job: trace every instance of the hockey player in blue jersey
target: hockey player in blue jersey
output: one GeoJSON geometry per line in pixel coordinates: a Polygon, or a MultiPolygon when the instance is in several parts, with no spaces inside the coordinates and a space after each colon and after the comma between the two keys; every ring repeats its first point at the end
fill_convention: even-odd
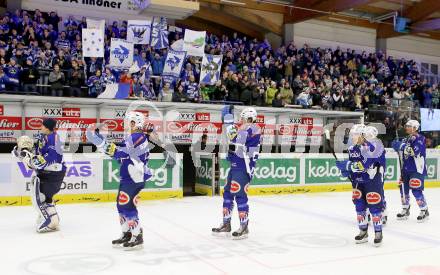
{"type": "Polygon", "coordinates": [[[143,244],[143,235],[138,216],[137,205],[140,191],[145,187],[145,183],[152,175],[147,165],[149,157],[148,137],[143,131],[145,124],[145,118],[143,114],[139,112],[131,112],[126,115],[124,123],[130,123],[127,126],[129,133],[122,143],[118,145],[106,142],[102,136],[98,135],[91,135],[90,131],[87,131],[87,138],[91,141],[96,144],[96,138],[102,141],[98,148],[113,159],[118,161],[120,165],[120,184],[117,197],[117,207],[119,215],[122,234],[120,238],[112,241],[113,247],[122,247],[128,250],[142,248],[143,244]]]}
{"type": "Polygon", "coordinates": [[[53,199],[53,196],[59,192],[66,172],[66,167],[63,160],[63,156],[62,145],[57,134],[54,130],[57,122],[53,119],[49,118],[44,120],[41,129],[41,134],[37,142],[37,147],[33,151],[33,143],[32,139],[26,136],[20,137],[17,142],[17,146],[13,149],[13,154],[25,163],[29,168],[33,169],[37,173],[32,177],[31,184],[31,200],[33,205],[38,212],[39,216],[37,222],[36,231],[40,233],[56,231],[59,229],[59,219],[53,199]]]}
{"type": "Polygon", "coordinates": [[[212,229],[213,234],[229,234],[231,231],[231,218],[235,201],[237,205],[240,223],[240,228],[231,234],[234,239],[243,239],[248,237],[248,216],[249,210],[247,193],[249,184],[251,182],[258,157],[260,148],[261,136],[260,130],[256,124],[257,114],[256,109],[249,107],[243,110],[240,115],[242,124],[240,127],[233,124],[233,117],[232,113],[224,113],[224,122],[226,126],[226,133],[229,144],[229,150],[227,158],[231,165],[226,184],[224,188],[223,199],[223,221],[220,227],[212,229]]]}
{"type": "Polygon", "coordinates": [[[374,245],[379,246],[382,242],[383,237],[382,230],[382,222],[383,200],[384,193],[383,189],[384,165],[385,161],[383,151],[384,149],[374,145],[366,139],[367,134],[367,130],[364,125],[358,124],[353,126],[350,131],[350,135],[353,145],[349,147],[349,161],[337,161],[335,165],[340,169],[343,176],[350,177],[353,185],[353,194],[352,198],[355,205],[360,233],[354,238],[357,244],[368,242],[368,233],[367,208],[371,214],[375,232],[374,245]]]}
{"type": "Polygon", "coordinates": [[[424,189],[424,179],[427,174],[426,163],[426,149],[424,136],[418,133],[418,130],[420,126],[419,122],[415,120],[409,120],[405,126],[405,130],[408,135],[409,136],[402,141],[393,141],[392,146],[397,152],[403,152],[403,165],[400,189],[402,204],[402,211],[396,215],[399,220],[406,220],[410,214],[410,202],[409,191],[411,190],[421,211],[417,219],[418,222],[424,222],[429,216],[428,206],[423,193],[424,189]]]}
{"type": "MultiPolygon", "coordinates": [[[[386,152],[384,148],[383,143],[377,138],[378,134],[378,131],[376,127],[369,125],[365,127],[365,139],[373,145],[376,151],[376,152],[381,153],[379,160],[382,167],[386,168],[386,155],[385,157],[386,152]]],[[[387,206],[385,197],[385,193],[382,198],[383,202],[382,219],[382,224],[384,227],[387,223],[387,206]]],[[[371,219],[370,218],[371,214],[369,217],[369,221],[371,219]]],[[[382,181],[382,184],[384,184],[384,181],[382,181]]]]}

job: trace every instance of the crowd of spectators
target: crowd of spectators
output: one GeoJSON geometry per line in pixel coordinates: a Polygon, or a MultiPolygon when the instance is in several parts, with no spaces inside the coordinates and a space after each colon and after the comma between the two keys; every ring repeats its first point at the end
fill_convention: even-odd
{"type": "MultiPolygon", "coordinates": [[[[421,79],[417,65],[413,60],[396,59],[381,53],[357,52],[353,50],[314,48],[304,45],[300,47],[291,42],[274,49],[267,40],[261,41],[234,34],[229,37],[208,34],[205,52],[212,54],[223,54],[223,59],[221,79],[214,85],[199,85],[201,58],[189,57],[185,64],[180,77],[175,83],[165,83],[161,76],[168,49],[154,50],[148,45],[136,45],[134,56],[137,70],[118,71],[108,67],[110,38],[126,38],[127,22],[114,22],[105,28],[105,58],[82,58],[81,30],[87,27],[86,19],[60,18],[56,12],[44,13],[39,10],[30,12],[18,10],[14,13],[7,13],[0,19],[0,92],[34,93],[43,95],[85,97],[95,97],[102,93],[108,84],[118,82],[130,84],[130,97],[152,100],[182,102],[196,102],[212,100],[240,102],[247,105],[282,107],[288,105],[299,105],[305,108],[317,108],[341,110],[365,109],[372,105],[398,106],[402,100],[410,100],[424,107],[439,108],[440,91],[436,84],[432,85],[421,79]]],[[[183,37],[181,33],[169,32],[170,44],[183,37]]]]}

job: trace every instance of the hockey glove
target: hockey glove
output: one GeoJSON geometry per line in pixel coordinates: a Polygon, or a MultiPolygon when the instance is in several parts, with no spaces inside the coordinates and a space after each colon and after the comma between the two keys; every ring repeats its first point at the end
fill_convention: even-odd
{"type": "Polygon", "coordinates": [[[103,150],[105,154],[111,157],[113,157],[115,153],[116,149],[116,145],[113,143],[107,143],[106,145],[105,143],[103,150]]]}
{"type": "Polygon", "coordinates": [[[336,161],[336,165],[337,167],[341,172],[343,174],[347,172],[349,172],[348,167],[348,165],[349,161],[336,161]]]}
{"type": "Polygon", "coordinates": [[[226,132],[227,136],[230,141],[231,141],[237,136],[238,130],[237,126],[233,125],[229,125],[228,127],[227,125],[226,132]]]}
{"type": "Polygon", "coordinates": [[[402,149],[401,150],[403,143],[401,142],[402,141],[394,140],[391,145],[392,145],[392,148],[397,152],[401,151],[402,149]]]}
{"type": "Polygon", "coordinates": [[[34,155],[31,159],[31,165],[36,169],[41,169],[46,165],[46,161],[42,155],[34,155]]]}

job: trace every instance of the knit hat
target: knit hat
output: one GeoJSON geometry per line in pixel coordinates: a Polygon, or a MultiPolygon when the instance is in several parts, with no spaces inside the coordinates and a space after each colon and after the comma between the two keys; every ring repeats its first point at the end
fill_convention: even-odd
{"type": "Polygon", "coordinates": [[[47,118],[45,119],[44,119],[42,124],[49,130],[52,132],[53,132],[56,125],[56,120],[51,118],[47,118]]]}

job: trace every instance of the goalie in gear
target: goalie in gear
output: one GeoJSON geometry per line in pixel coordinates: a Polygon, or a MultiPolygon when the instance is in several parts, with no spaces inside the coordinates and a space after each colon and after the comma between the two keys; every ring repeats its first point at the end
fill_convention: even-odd
{"type": "Polygon", "coordinates": [[[211,229],[214,235],[227,234],[231,233],[231,218],[235,201],[237,205],[240,223],[240,228],[232,234],[233,239],[243,239],[248,237],[248,216],[249,210],[247,193],[249,185],[252,179],[259,153],[261,140],[261,131],[255,123],[257,118],[257,113],[255,109],[251,107],[245,108],[240,115],[242,124],[240,127],[233,124],[233,119],[230,106],[226,106],[223,112],[223,120],[226,125],[226,135],[229,142],[229,150],[227,158],[231,165],[223,195],[223,221],[220,227],[211,229]]]}
{"type": "Polygon", "coordinates": [[[66,167],[63,161],[63,154],[61,144],[59,137],[54,130],[56,125],[56,120],[48,118],[44,120],[41,129],[41,133],[38,139],[36,148],[34,148],[33,140],[27,136],[20,137],[17,141],[17,146],[12,150],[13,155],[19,159],[27,166],[35,171],[31,181],[31,201],[38,214],[36,229],[37,233],[42,233],[56,231],[59,229],[59,219],[53,198],[60,190],[66,171],[66,167]]]}
{"type": "Polygon", "coordinates": [[[149,139],[148,135],[144,133],[145,118],[143,114],[139,112],[131,112],[126,115],[124,122],[125,128],[129,133],[121,144],[117,144],[107,142],[104,137],[92,132],[88,129],[87,134],[88,140],[95,144],[99,150],[120,163],[120,183],[117,198],[117,206],[122,233],[120,238],[112,241],[112,245],[117,248],[123,248],[126,250],[131,250],[138,249],[143,247],[143,234],[139,219],[137,207],[140,191],[145,188],[145,183],[152,175],[147,165],[149,158],[149,139]]]}
{"type": "Polygon", "coordinates": [[[337,161],[336,164],[341,171],[342,176],[349,177],[352,182],[353,192],[352,199],[356,209],[358,224],[360,232],[354,239],[357,244],[368,242],[368,231],[367,208],[371,214],[375,233],[374,243],[375,247],[381,245],[383,237],[382,232],[382,213],[384,209],[384,191],[385,151],[381,141],[371,139],[375,134],[363,124],[355,124],[350,131],[350,139],[353,145],[348,148],[349,157],[349,161],[337,161]]]}
{"type": "Polygon", "coordinates": [[[418,121],[414,120],[409,120],[405,125],[405,130],[408,135],[409,136],[402,141],[395,140],[392,144],[393,149],[403,154],[403,165],[401,181],[399,187],[401,195],[402,205],[402,211],[397,214],[397,220],[407,220],[410,214],[410,200],[409,191],[411,190],[420,209],[420,213],[416,220],[419,222],[425,222],[429,217],[428,206],[424,194],[424,180],[427,174],[426,161],[426,152],[425,137],[418,133],[420,125],[418,121]]]}

